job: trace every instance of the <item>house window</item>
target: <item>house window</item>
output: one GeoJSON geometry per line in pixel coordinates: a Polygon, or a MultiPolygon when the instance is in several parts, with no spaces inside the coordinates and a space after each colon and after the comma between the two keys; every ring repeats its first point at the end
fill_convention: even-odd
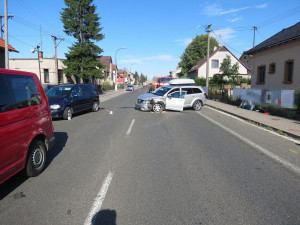
{"type": "Polygon", "coordinates": [[[294,64],[294,60],[289,60],[285,62],[284,75],[284,79],[283,83],[288,84],[292,83],[293,81],[293,72],[294,64]]]}
{"type": "Polygon", "coordinates": [[[275,63],[271,63],[270,65],[269,63],[269,74],[274,74],[276,71],[276,64],[275,63]]]}
{"type": "Polygon", "coordinates": [[[49,69],[44,69],[44,81],[45,83],[49,83],[49,69]]]}
{"type": "Polygon", "coordinates": [[[211,63],[211,67],[214,68],[219,68],[219,60],[212,60],[211,63]]]}
{"type": "Polygon", "coordinates": [[[257,84],[264,84],[265,82],[265,67],[267,66],[263,65],[258,67],[257,68],[257,84]]]}
{"type": "Polygon", "coordinates": [[[63,71],[62,70],[58,70],[58,82],[59,84],[63,84],[63,71]]]}

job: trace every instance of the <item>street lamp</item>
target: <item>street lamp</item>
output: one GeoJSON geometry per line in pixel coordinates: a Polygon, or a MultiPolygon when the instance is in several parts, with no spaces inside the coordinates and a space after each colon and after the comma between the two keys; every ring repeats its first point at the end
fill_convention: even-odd
{"type": "MultiPolygon", "coordinates": [[[[129,71],[130,75],[131,77],[131,69],[132,65],[136,64],[137,63],[133,63],[131,64],[130,65],[130,73],[129,71]]],[[[138,83],[137,82],[137,84],[138,84],[138,83]]]]}
{"type": "MultiPolygon", "coordinates": [[[[116,85],[117,77],[117,54],[119,50],[123,49],[127,49],[127,47],[124,47],[117,49],[115,53],[115,57],[116,71],[114,75],[114,78],[113,81],[114,79],[115,91],[117,91],[117,83],[116,85]]],[[[124,82],[124,78],[123,76],[123,80],[124,82]]]]}
{"type": "Polygon", "coordinates": [[[40,82],[42,82],[41,76],[40,63],[39,51],[40,45],[38,45],[33,49],[31,49],[32,54],[33,53],[37,51],[38,55],[38,59],[39,71],[40,82]]]}

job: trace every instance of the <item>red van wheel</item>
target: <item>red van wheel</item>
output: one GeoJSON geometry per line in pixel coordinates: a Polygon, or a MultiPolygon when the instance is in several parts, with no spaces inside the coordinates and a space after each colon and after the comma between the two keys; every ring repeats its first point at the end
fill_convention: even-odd
{"type": "Polygon", "coordinates": [[[43,170],[45,166],[46,158],[46,147],[44,143],[40,140],[36,140],[30,145],[29,152],[27,160],[26,171],[26,175],[30,177],[33,177],[39,175],[43,170]]]}

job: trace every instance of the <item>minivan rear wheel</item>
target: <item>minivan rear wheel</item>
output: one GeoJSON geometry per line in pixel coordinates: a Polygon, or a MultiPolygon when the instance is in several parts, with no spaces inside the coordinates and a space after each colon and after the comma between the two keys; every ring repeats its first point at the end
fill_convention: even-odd
{"type": "Polygon", "coordinates": [[[200,110],[202,106],[202,102],[200,100],[196,100],[193,105],[193,109],[196,111],[199,111],[200,110]]]}
{"type": "Polygon", "coordinates": [[[72,111],[71,107],[66,107],[63,114],[63,119],[68,120],[70,118],[71,120],[72,116],[72,111]]]}
{"type": "Polygon", "coordinates": [[[46,158],[46,147],[42,140],[36,140],[30,145],[29,149],[26,167],[26,175],[29,177],[33,177],[39,175],[43,170],[45,166],[46,158]]]}

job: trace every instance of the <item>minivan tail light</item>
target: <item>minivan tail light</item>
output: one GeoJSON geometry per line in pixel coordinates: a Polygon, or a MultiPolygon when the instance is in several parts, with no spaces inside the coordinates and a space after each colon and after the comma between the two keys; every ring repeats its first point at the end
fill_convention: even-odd
{"type": "Polygon", "coordinates": [[[204,93],[204,94],[207,99],[207,93],[204,93]]]}
{"type": "Polygon", "coordinates": [[[52,126],[52,133],[54,130],[54,126],[52,126]]]}

